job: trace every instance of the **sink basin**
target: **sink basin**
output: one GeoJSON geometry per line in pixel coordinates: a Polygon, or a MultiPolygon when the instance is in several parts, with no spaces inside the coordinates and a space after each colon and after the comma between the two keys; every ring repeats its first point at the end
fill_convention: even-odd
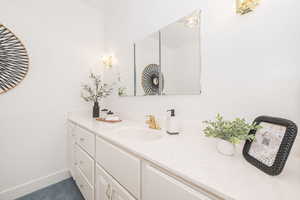
{"type": "Polygon", "coordinates": [[[153,130],[144,128],[130,127],[125,127],[118,130],[114,133],[118,137],[126,138],[130,139],[134,139],[144,141],[155,141],[160,139],[163,137],[163,133],[161,131],[157,130],[153,130]]]}

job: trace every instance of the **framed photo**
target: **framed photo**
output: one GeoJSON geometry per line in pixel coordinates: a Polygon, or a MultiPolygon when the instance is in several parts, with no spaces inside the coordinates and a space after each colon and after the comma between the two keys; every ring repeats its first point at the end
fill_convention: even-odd
{"type": "Polygon", "coordinates": [[[243,154],[246,160],[256,167],[268,174],[273,176],[278,175],[282,172],[297,134],[297,128],[296,124],[289,120],[284,119],[265,116],[260,116],[253,121],[262,127],[261,129],[250,131],[249,135],[250,134],[255,134],[256,139],[252,141],[246,141],[245,146],[244,144],[243,154]]]}

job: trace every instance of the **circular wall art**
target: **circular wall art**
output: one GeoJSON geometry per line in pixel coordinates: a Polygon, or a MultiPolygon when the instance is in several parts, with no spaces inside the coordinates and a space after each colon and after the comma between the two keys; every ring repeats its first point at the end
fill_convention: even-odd
{"type": "Polygon", "coordinates": [[[28,71],[29,62],[29,58],[25,47],[17,37],[7,28],[4,25],[0,24],[0,94],[4,93],[15,87],[23,80],[26,75],[28,71]]]}
{"type": "MultiPolygon", "coordinates": [[[[155,64],[150,64],[146,66],[142,73],[142,86],[145,93],[145,95],[155,95],[159,94],[159,90],[160,80],[159,75],[161,72],[159,65],[155,64]]],[[[162,79],[162,91],[164,87],[164,79],[163,75],[161,75],[162,79]]]]}

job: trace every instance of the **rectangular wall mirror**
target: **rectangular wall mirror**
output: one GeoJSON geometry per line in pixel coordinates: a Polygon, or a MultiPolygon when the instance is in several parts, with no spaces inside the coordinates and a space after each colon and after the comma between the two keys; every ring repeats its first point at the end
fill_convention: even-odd
{"type": "Polygon", "coordinates": [[[126,84],[122,87],[124,92],[119,92],[119,96],[133,96],[166,95],[196,95],[201,93],[201,58],[200,45],[201,47],[200,34],[201,29],[200,22],[201,18],[199,9],[188,15],[150,35],[142,40],[135,42],[133,49],[133,65],[130,70],[130,74],[126,73],[127,78],[123,77],[125,73],[119,73],[123,80],[128,80],[126,84]],[[131,81],[127,79],[134,79],[131,81]]]}

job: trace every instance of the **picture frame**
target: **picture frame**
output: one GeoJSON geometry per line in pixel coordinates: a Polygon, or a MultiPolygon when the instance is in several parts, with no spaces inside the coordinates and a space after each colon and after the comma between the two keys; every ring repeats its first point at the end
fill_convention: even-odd
{"type": "Polygon", "coordinates": [[[246,141],[243,150],[243,155],[246,160],[250,163],[256,167],[269,175],[274,176],[279,175],[282,171],[285,165],[291,149],[296,138],[298,129],[296,124],[289,120],[285,119],[266,116],[259,116],[253,122],[261,126],[261,128],[257,130],[253,130],[248,134],[254,134],[256,137],[256,139],[252,141],[246,141]]]}

